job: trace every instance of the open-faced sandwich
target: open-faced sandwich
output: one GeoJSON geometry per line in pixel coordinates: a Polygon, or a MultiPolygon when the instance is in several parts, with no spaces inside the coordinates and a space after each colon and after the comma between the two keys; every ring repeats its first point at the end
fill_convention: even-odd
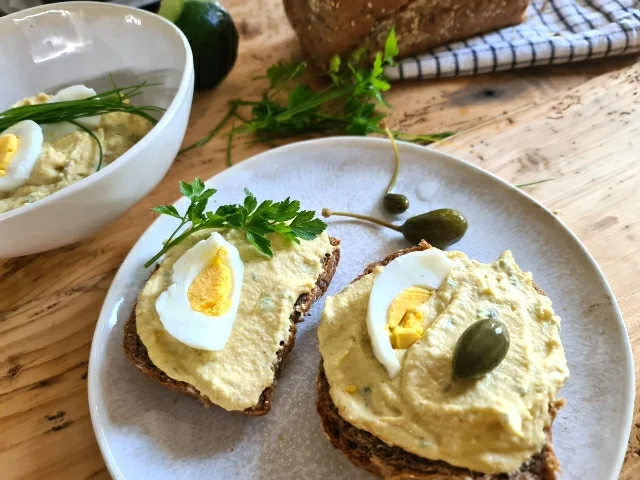
{"type": "Polygon", "coordinates": [[[555,479],[560,467],[551,443],[551,426],[558,408],[564,403],[556,396],[569,374],[559,334],[560,323],[551,306],[551,302],[533,282],[531,274],[522,271],[507,250],[496,262],[482,264],[457,251],[443,252],[423,242],[417,247],[400,251],[371,266],[338,295],[327,298],[318,334],[322,361],[317,381],[318,398],[317,407],[326,436],[356,465],[382,478],[435,480],[502,479],[520,480],[555,479]]]}
{"type": "Polygon", "coordinates": [[[290,352],[295,342],[296,324],[328,287],[339,260],[339,242],[325,233],[326,225],[310,211],[300,211],[298,201],[263,202],[259,205],[254,196],[247,190],[244,205],[225,205],[212,212],[205,212],[207,200],[215,191],[206,189],[197,178],[192,184],[181,184],[181,190],[191,201],[191,206],[182,217],[173,206],[158,207],[156,211],[181,219],[180,225],[161,250],[147,265],[151,267],[164,253],[165,257],[142,289],[133,312],[125,327],[124,347],[126,355],[140,370],[164,385],[198,398],[206,405],[214,404],[231,411],[240,411],[252,415],[264,415],[270,410],[275,377],[285,356],[290,352]]]}

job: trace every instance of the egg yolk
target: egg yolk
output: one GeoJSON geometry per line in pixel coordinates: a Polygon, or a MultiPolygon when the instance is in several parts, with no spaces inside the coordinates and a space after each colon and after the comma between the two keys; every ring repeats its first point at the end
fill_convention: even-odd
{"type": "Polygon", "coordinates": [[[421,338],[424,331],[421,325],[422,315],[416,308],[428,300],[431,295],[430,291],[417,287],[412,287],[401,292],[393,301],[389,309],[387,326],[389,330],[391,344],[394,349],[404,349],[408,348],[421,338]]]}
{"type": "Polygon", "coordinates": [[[5,176],[7,172],[7,168],[9,164],[15,155],[18,149],[19,143],[18,137],[12,134],[8,134],[0,136],[0,177],[5,176]]]}
{"type": "Polygon", "coordinates": [[[230,297],[232,289],[232,273],[229,267],[225,265],[224,261],[228,254],[226,249],[220,247],[210,262],[198,275],[191,284],[187,292],[187,297],[193,310],[212,316],[220,316],[227,312],[231,305],[231,301],[230,297]]]}

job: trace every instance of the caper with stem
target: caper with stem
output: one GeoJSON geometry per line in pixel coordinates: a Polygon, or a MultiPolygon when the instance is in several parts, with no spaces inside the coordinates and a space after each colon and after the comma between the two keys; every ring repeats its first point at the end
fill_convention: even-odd
{"type": "Polygon", "coordinates": [[[326,218],[333,216],[341,216],[368,221],[399,232],[408,240],[416,244],[423,240],[437,248],[443,249],[459,241],[465,235],[468,225],[466,219],[462,213],[454,209],[447,208],[435,210],[409,218],[401,225],[396,225],[374,217],[346,212],[335,212],[325,208],[321,214],[326,218]]]}
{"type": "Polygon", "coordinates": [[[388,212],[395,214],[403,213],[408,209],[410,204],[409,200],[404,194],[394,193],[392,191],[396,183],[399,171],[400,162],[398,149],[393,135],[384,122],[380,122],[380,127],[385,131],[391,142],[394,153],[394,162],[395,160],[394,172],[385,193],[383,200],[383,205],[388,212]]]}

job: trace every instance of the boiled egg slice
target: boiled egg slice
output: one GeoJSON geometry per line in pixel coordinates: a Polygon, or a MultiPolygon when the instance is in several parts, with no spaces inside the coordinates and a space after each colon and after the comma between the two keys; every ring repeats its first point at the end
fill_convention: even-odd
{"type": "MultiPolygon", "coordinates": [[[[83,85],[74,85],[60,90],[55,94],[49,97],[48,103],[52,103],[77,100],[82,100],[97,95],[96,91],[83,85]]],[[[47,140],[51,142],[64,137],[72,133],[81,129],[72,123],[66,122],[56,123],[44,125],[44,133],[47,140]]],[[[101,115],[85,117],[76,120],[76,122],[90,129],[95,129],[99,127],[101,120],[101,115]]]]}
{"type": "Polygon", "coordinates": [[[0,134],[0,191],[6,192],[14,190],[27,182],[38,160],[42,150],[43,138],[42,128],[36,123],[30,120],[24,120],[13,125],[0,134]]]}
{"type": "Polygon", "coordinates": [[[369,299],[367,319],[367,328],[375,357],[386,369],[391,379],[395,378],[402,368],[392,342],[396,344],[397,350],[405,349],[422,336],[421,315],[415,309],[429,298],[432,291],[438,288],[455,265],[442,251],[435,249],[428,249],[405,254],[395,259],[386,265],[375,281],[369,299]]]}
{"type": "Polygon", "coordinates": [[[239,305],[244,270],[244,266],[237,248],[228,242],[219,233],[215,232],[208,238],[197,243],[180,257],[173,266],[172,283],[156,300],[156,309],[163,326],[168,333],[180,342],[193,348],[211,351],[222,350],[226,344],[231,332],[239,305]]]}

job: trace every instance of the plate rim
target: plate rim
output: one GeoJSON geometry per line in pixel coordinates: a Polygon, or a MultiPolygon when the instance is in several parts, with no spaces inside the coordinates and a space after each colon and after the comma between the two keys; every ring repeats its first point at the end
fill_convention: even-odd
{"type": "MultiPolygon", "coordinates": [[[[628,383],[622,393],[627,400],[623,414],[626,435],[619,441],[617,457],[612,462],[613,467],[611,480],[616,480],[622,469],[632,423],[635,394],[635,372],[634,359],[627,327],[612,289],[600,267],[582,241],[554,214],[530,195],[494,174],[462,159],[429,147],[398,140],[398,147],[400,151],[408,149],[417,153],[427,161],[429,155],[435,155],[458,166],[469,169],[477,174],[486,176],[524,197],[530,202],[541,209],[552,218],[556,225],[573,239],[587,258],[597,274],[610,298],[616,321],[621,325],[624,333],[624,353],[629,360],[626,364],[628,383]]],[[[99,390],[99,380],[92,365],[99,361],[96,338],[103,329],[113,308],[107,308],[107,303],[113,303],[114,285],[120,284],[124,266],[134,260],[132,255],[150,230],[158,228],[158,224],[165,220],[159,215],[138,238],[121,264],[109,288],[100,311],[92,339],[88,368],[88,398],[91,423],[103,458],[110,474],[116,479],[125,479],[116,462],[102,429],[96,400],[99,390]]],[[[390,140],[381,138],[350,136],[332,136],[317,139],[295,142],[259,153],[213,175],[203,182],[208,186],[215,180],[221,181],[238,171],[252,168],[255,164],[271,157],[277,157],[282,154],[310,148],[352,148],[365,149],[369,147],[388,145],[390,140]]],[[[187,200],[182,197],[171,204],[177,207],[187,200]]]]}

